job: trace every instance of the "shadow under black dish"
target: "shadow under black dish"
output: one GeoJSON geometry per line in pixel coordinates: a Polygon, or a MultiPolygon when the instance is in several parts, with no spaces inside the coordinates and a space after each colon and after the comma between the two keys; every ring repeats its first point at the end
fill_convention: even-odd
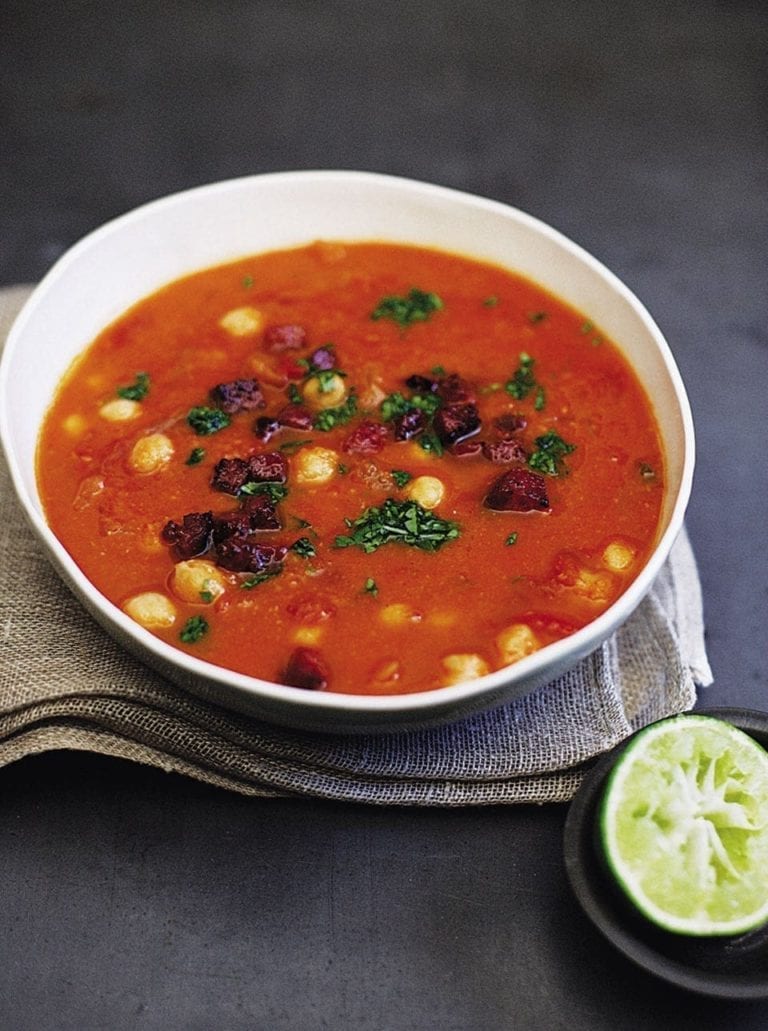
{"type": "MultiPolygon", "coordinates": [[[[625,746],[626,742],[602,758],[587,775],[571,805],[566,822],[564,838],[564,855],[567,875],[577,899],[588,917],[613,946],[638,966],[660,978],[681,988],[710,997],[752,999],[768,998],[768,925],[739,937],[702,938],[673,934],[660,930],[640,916],[623,896],[603,866],[596,843],[596,814],[606,779],[625,746]]],[[[768,748],[768,714],[743,709],[711,709],[698,712],[730,722],[768,748]]]]}

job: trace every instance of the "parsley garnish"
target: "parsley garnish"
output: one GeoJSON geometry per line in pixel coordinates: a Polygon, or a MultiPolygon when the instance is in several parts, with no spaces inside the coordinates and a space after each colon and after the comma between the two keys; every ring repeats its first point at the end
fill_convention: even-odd
{"type": "Polygon", "coordinates": [[[406,328],[415,322],[427,321],[434,312],[443,309],[443,303],[440,297],[434,293],[413,288],[405,297],[387,296],[382,298],[370,317],[374,320],[388,318],[392,320],[402,328],[406,328]]]}
{"type": "Polygon", "coordinates": [[[150,381],[149,375],[145,372],[137,372],[133,384],[126,386],[118,387],[116,391],[117,395],[122,398],[135,401],[142,401],[147,395],[149,391],[150,381]]]}
{"type": "Polygon", "coordinates": [[[562,459],[575,450],[575,446],[566,442],[554,431],[550,430],[545,434],[536,438],[535,443],[538,449],[528,458],[528,465],[533,469],[546,475],[554,476],[561,475],[562,459]]]}
{"type": "Polygon", "coordinates": [[[418,442],[421,448],[425,451],[440,457],[444,454],[444,448],[442,443],[434,430],[430,428],[424,431],[418,438],[418,442]]]}
{"type": "Polygon", "coordinates": [[[288,488],[282,484],[263,482],[247,481],[238,491],[238,495],[252,496],[262,494],[266,494],[275,505],[283,500],[288,495],[288,488]]]}
{"type": "Polygon", "coordinates": [[[531,324],[535,325],[543,321],[548,317],[548,313],[543,311],[536,311],[528,314],[528,319],[531,324]]]}
{"type": "Polygon", "coordinates": [[[406,398],[401,392],[395,392],[384,398],[380,405],[381,416],[383,421],[391,421],[414,409],[423,410],[427,416],[431,417],[441,405],[441,399],[435,394],[426,394],[414,393],[410,398],[406,398]]]}
{"type": "Polygon", "coordinates": [[[301,557],[304,558],[312,558],[316,556],[316,551],[313,544],[308,537],[301,537],[294,542],[291,546],[291,550],[301,557]]]}
{"type": "Polygon", "coordinates": [[[200,436],[206,436],[214,434],[230,425],[230,417],[220,409],[204,406],[198,406],[191,409],[187,416],[187,421],[191,428],[200,436]]]}
{"type": "Polygon", "coordinates": [[[212,579],[206,579],[203,583],[203,588],[199,593],[200,598],[204,603],[209,604],[215,599],[215,595],[211,588],[214,585],[212,579]]]}
{"type": "Polygon", "coordinates": [[[290,402],[294,404],[302,404],[302,397],[295,383],[290,383],[287,389],[287,395],[290,402]]]}
{"type": "Polygon", "coordinates": [[[427,551],[435,551],[448,541],[459,537],[460,528],[457,523],[439,518],[416,502],[411,500],[401,501],[388,497],[381,506],[370,507],[356,520],[344,519],[352,534],[336,536],[335,547],[340,548],[355,546],[370,554],[385,544],[398,542],[427,551]]]}
{"type": "Polygon", "coordinates": [[[197,642],[209,631],[209,625],[206,619],[199,615],[188,618],[180,633],[180,637],[181,641],[188,644],[197,642]]]}
{"type": "Polygon", "coordinates": [[[497,306],[499,302],[499,298],[495,294],[484,299],[483,306],[487,308],[491,308],[497,306]]]}
{"type": "Polygon", "coordinates": [[[379,590],[376,582],[372,577],[368,577],[365,582],[364,587],[364,591],[374,597],[378,596],[379,590]]]}
{"type": "Polygon", "coordinates": [[[319,412],[315,417],[313,424],[314,428],[324,432],[328,432],[336,427],[347,423],[355,414],[357,410],[357,399],[354,393],[351,393],[342,405],[334,408],[325,409],[319,412]]]}
{"type": "Polygon", "coordinates": [[[250,576],[241,582],[241,589],[249,590],[273,578],[282,572],[282,566],[269,571],[267,571],[250,576]]]}
{"type": "Polygon", "coordinates": [[[505,545],[510,546],[516,544],[518,537],[518,532],[513,532],[508,535],[505,541],[505,545]]]}
{"type": "Polygon", "coordinates": [[[252,276],[247,275],[242,278],[242,286],[247,289],[251,288],[254,284],[254,280],[252,276]]]}
{"type": "Polygon", "coordinates": [[[205,458],[205,449],[201,447],[194,447],[185,461],[186,466],[193,466],[198,464],[205,458]]]}
{"type": "Polygon", "coordinates": [[[404,470],[391,470],[391,475],[393,480],[397,487],[402,488],[413,478],[411,473],[404,470]]]}
{"type": "Polygon", "coordinates": [[[295,439],[293,440],[287,441],[279,445],[278,450],[287,454],[293,454],[302,448],[312,443],[312,439],[295,439]]]}
{"type": "Polygon", "coordinates": [[[543,387],[537,381],[532,370],[536,361],[525,352],[521,352],[519,358],[519,365],[510,380],[505,383],[505,389],[513,397],[518,400],[524,399],[534,390],[536,391],[534,405],[537,411],[541,410],[545,403],[545,395],[543,387]]]}

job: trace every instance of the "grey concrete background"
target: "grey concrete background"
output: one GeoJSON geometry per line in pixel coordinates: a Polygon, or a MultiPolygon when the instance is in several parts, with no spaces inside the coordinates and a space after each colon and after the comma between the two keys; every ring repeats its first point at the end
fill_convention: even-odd
{"type": "MultiPolygon", "coordinates": [[[[768,6],[759,2],[495,0],[218,2],[5,2],[0,7],[0,283],[34,281],[82,234],[147,199],[220,178],[290,168],[359,168],[423,178],[507,201],[553,224],[598,256],[642,298],[667,335],[689,390],[698,434],[698,465],[688,524],[701,567],[714,683],[700,703],[768,708],[768,560],[766,556],[768,328],[768,6]]],[[[60,754],[30,759],[0,772],[0,1027],[11,1029],[459,1029],[766,1028],[768,1003],[710,1003],[657,983],[613,953],[582,916],[568,892],[560,856],[565,807],[444,812],[382,811],[301,801],[253,802],[143,769],[90,756],[60,754]]]]}

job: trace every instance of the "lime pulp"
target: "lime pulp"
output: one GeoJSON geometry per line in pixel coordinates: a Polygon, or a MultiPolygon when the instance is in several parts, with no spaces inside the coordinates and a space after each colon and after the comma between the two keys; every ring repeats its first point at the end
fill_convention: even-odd
{"type": "Polygon", "coordinates": [[[668,932],[699,936],[740,935],[768,921],[768,754],[754,739],[727,722],[694,713],[656,722],[635,736],[617,761],[607,781],[598,814],[599,839],[607,865],[626,896],[645,917],[668,932]]]}

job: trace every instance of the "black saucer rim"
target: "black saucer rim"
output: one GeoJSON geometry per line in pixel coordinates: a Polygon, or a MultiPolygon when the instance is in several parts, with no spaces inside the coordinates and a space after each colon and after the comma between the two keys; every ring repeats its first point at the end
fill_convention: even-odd
{"type": "MultiPolygon", "coordinates": [[[[695,949],[700,939],[691,939],[691,961],[669,957],[654,944],[653,937],[665,936],[650,925],[646,928],[642,920],[632,921],[617,897],[606,873],[601,869],[593,848],[595,809],[608,774],[632,738],[628,738],[602,757],[586,775],[569,808],[564,831],[563,847],[566,872],[572,890],[586,916],[611,945],[638,967],[666,982],[696,994],[725,999],[768,999],[768,967],[764,975],[752,973],[741,975],[733,970],[721,972],[703,968],[695,962],[695,949]]],[[[742,708],[703,708],[694,710],[694,715],[709,715],[731,723],[752,736],[768,749],[768,713],[742,708]]],[[[674,936],[676,947],[685,955],[685,939],[681,936],[674,936]]],[[[724,938],[723,949],[730,940],[724,938]]]]}

